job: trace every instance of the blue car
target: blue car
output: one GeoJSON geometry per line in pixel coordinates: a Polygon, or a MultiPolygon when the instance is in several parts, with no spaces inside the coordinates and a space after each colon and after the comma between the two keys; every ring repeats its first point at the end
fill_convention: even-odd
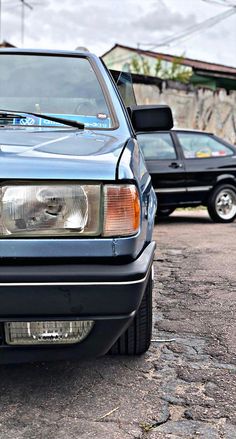
{"type": "Polygon", "coordinates": [[[38,51],[13,49],[0,51],[0,263],[0,363],[68,359],[102,355],[106,353],[134,355],[144,353],[150,345],[152,321],[152,265],[155,246],[152,236],[156,206],[156,197],[136,137],[136,131],[142,131],[170,129],[173,123],[169,107],[131,107],[127,109],[110,73],[98,58],[88,52],[38,51]]]}

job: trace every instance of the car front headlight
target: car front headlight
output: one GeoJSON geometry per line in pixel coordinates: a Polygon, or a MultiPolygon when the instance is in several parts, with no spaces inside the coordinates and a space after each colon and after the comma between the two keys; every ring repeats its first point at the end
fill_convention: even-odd
{"type": "Polygon", "coordinates": [[[64,236],[102,236],[106,237],[117,236],[129,236],[137,233],[140,225],[140,203],[138,190],[134,184],[117,184],[107,185],[97,184],[41,183],[28,185],[24,184],[8,185],[0,187],[0,237],[64,236]]]}
{"type": "Polygon", "coordinates": [[[91,235],[98,235],[100,232],[100,195],[101,185],[53,184],[37,184],[35,185],[25,185],[5,186],[1,188],[1,234],[5,236],[54,235],[80,234],[91,235]]]}

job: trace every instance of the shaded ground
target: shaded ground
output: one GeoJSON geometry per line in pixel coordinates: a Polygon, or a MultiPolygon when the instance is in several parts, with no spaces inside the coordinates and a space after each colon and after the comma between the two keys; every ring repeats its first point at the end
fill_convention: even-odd
{"type": "Polygon", "coordinates": [[[140,358],[117,358],[108,356],[97,360],[78,363],[68,363],[0,366],[0,439],[90,439],[167,438],[236,439],[236,335],[235,323],[236,309],[236,223],[225,225],[211,223],[204,211],[177,212],[168,219],[158,224],[155,231],[157,246],[155,267],[154,329],[152,346],[148,353],[140,358]]]}

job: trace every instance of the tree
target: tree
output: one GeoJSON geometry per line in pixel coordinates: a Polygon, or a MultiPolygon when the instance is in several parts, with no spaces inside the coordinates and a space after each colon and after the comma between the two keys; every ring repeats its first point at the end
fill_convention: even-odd
{"type": "Polygon", "coordinates": [[[190,79],[192,75],[192,70],[188,67],[183,66],[184,56],[177,57],[173,58],[173,61],[166,67],[163,60],[159,57],[158,57],[154,67],[150,66],[150,62],[146,59],[143,56],[139,58],[136,56],[132,57],[130,66],[131,68],[131,72],[140,74],[149,75],[153,75],[165,79],[175,80],[184,83],[189,83],[190,79]]]}

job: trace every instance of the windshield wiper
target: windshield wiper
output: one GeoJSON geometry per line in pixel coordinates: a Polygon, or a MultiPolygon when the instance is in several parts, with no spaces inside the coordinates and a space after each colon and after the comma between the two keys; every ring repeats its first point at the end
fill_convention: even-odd
{"type": "Polygon", "coordinates": [[[74,127],[80,129],[84,129],[84,124],[73,120],[66,119],[59,117],[52,116],[39,113],[11,110],[0,109],[0,119],[4,117],[5,119],[10,118],[15,115],[15,118],[19,118],[24,119],[27,117],[23,117],[22,114],[27,115],[27,114],[40,118],[48,120],[66,125],[74,127]]]}

